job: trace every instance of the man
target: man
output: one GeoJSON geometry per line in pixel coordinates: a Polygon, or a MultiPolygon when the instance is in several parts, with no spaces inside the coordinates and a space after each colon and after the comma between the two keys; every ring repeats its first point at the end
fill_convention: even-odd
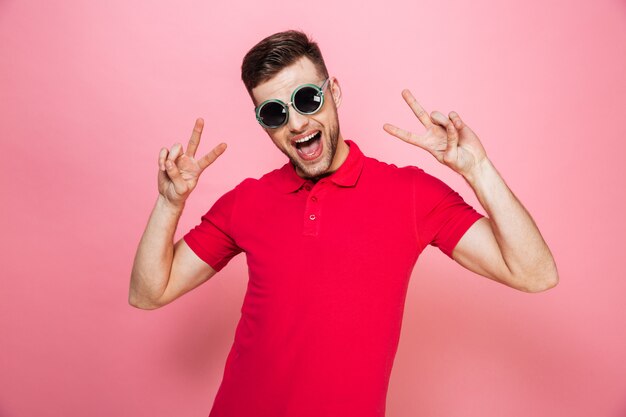
{"type": "Polygon", "coordinates": [[[471,271],[525,292],[539,292],[555,286],[559,282],[555,263],[534,222],[500,177],[474,132],[452,111],[448,117],[436,111],[428,115],[407,89],[401,94],[427,131],[420,135],[386,124],[385,131],[427,151],[467,180],[489,217],[479,214],[445,184],[416,167],[397,168],[363,155],[354,141],[344,140],[336,113],[342,97],[338,79],[329,75],[317,45],[300,32],[290,31],[269,36],[250,50],[242,63],[242,78],[255,105],[256,118],[277,147],[288,157],[290,162],[258,179],[247,179],[220,198],[202,218],[202,222],[173,246],[173,236],[186,200],[204,170],[227,148],[223,143],[198,160],[195,156],[204,122],[198,119],[186,150],[179,143],[159,153],[159,196],[138,248],[131,279],[130,304],[143,309],[160,308],[209,279],[239,253],[245,251],[249,268],[249,283],[233,345],[227,359],[223,380],[209,416],[384,417],[386,392],[399,337],[408,278],[419,255],[429,243],[471,271]]]}

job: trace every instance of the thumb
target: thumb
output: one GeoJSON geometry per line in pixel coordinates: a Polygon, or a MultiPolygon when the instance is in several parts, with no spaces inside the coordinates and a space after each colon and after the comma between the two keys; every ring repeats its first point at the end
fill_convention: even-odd
{"type": "Polygon", "coordinates": [[[189,187],[183,178],[175,163],[170,160],[166,160],[165,165],[167,174],[173,183],[174,187],[176,193],[182,196],[188,193],[189,187]]]}

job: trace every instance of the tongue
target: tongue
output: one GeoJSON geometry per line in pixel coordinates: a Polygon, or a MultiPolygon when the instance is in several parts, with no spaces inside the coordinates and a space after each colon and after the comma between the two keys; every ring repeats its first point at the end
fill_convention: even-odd
{"type": "Polygon", "coordinates": [[[307,154],[311,154],[315,153],[318,149],[320,145],[320,143],[319,138],[315,138],[311,140],[310,140],[305,144],[300,147],[299,150],[302,153],[307,154]]]}

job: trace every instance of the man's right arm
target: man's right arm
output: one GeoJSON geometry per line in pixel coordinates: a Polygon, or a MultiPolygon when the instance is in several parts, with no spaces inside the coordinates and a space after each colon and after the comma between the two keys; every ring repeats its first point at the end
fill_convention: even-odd
{"type": "Polygon", "coordinates": [[[186,151],[183,153],[182,144],[176,143],[169,152],[166,148],[161,149],[158,161],[159,165],[158,180],[159,195],[139,244],[132,269],[129,294],[129,304],[144,309],[155,309],[167,304],[206,281],[217,272],[196,255],[181,238],[174,246],[173,238],[187,198],[195,187],[201,173],[221,155],[227,147],[225,143],[220,144],[202,158],[196,160],[195,155],[203,128],[203,119],[197,119],[186,151]]]}
{"type": "Polygon", "coordinates": [[[132,271],[129,295],[129,303],[137,308],[146,309],[155,309],[166,305],[210,279],[216,272],[213,268],[198,257],[181,238],[174,246],[173,238],[182,210],[167,203],[163,197],[159,196],[138,247],[132,271]]]}

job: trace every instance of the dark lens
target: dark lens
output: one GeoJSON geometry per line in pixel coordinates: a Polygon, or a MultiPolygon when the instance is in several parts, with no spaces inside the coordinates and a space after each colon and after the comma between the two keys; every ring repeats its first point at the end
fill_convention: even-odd
{"type": "Polygon", "coordinates": [[[287,113],[285,107],[280,104],[280,103],[272,101],[264,104],[259,111],[259,116],[262,122],[267,126],[272,127],[276,127],[280,126],[285,122],[287,113]]]}
{"type": "Polygon", "coordinates": [[[313,113],[319,110],[322,103],[322,99],[320,91],[312,87],[306,86],[298,90],[294,97],[294,102],[293,104],[299,112],[309,114],[313,113]]]}

